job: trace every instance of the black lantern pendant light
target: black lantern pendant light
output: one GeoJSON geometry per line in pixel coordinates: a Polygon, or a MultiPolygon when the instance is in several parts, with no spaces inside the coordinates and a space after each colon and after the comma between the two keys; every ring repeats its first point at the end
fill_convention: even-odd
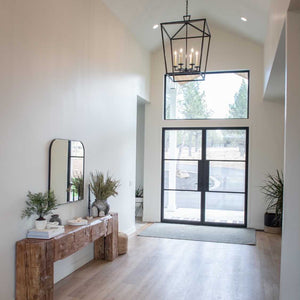
{"type": "Polygon", "coordinates": [[[188,0],[186,0],[186,15],[183,17],[183,21],[178,21],[161,23],[161,29],[163,49],[166,73],[174,82],[197,81],[205,80],[205,76],[207,65],[211,35],[209,29],[206,19],[199,19],[191,20],[191,15],[188,14],[188,0]]]}

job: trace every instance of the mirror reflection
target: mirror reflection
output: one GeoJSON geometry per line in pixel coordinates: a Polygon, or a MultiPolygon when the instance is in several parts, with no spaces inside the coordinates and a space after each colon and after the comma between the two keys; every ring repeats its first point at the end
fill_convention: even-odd
{"type": "Polygon", "coordinates": [[[82,142],[62,139],[56,139],[51,142],[49,154],[49,190],[53,190],[59,204],[61,204],[78,201],[83,199],[84,191],[84,147],[82,142]]]}

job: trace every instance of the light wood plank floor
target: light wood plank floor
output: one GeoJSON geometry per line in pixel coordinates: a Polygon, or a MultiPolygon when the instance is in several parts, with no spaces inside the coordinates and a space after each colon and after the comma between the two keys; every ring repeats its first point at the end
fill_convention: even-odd
{"type": "Polygon", "coordinates": [[[166,239],[153,238],[132,236],[129,240],[129,253],[118,257],[114,262],[92,261],[55,285],[54,300],[192,300],[196,299],[213,300],[277,300],[279,292],[280,251],[281,239],[279,235],[267,234],[263,232],[257,232],[257,245],[253,246],[166,239]]]}

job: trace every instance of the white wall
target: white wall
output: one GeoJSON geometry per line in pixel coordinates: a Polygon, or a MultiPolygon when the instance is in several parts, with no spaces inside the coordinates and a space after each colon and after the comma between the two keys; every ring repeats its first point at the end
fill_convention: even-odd
{"type": "Polygon", "coordinates": [[[285,97],[285,39],[286,41],[285,32],[285,27],[283,27],[282,30],[275,57],[272,67],[270,75],[267,86],[265,90],[264,97],[265,100],[278,101],[284,101],[285,97]]]}
{"type": "MultiPolygon", "coordinates": [[[[20,216],[25,204],[27,191],[38,192],[47,190],[48,172],[48,150],[50,142],[53,138],[63,138],[83,141],[86,151],[86,176],[93,170],[109,171],[122,182],[118,196],[110,200],[112,210],[119,212],[120,230],[129,232],[134,226],[134,204],[136,121],[136,103],[137,95],[148,100],[150,60],[149,54],[141,48],[132,36],[99,0],[55,0],[51,1],[29,0],[0,0],[0,125],[1,145],[0,149],[1,189],[1,209],[0,213],[2,226],[0,252],[0,299],[11,300],[14,296],[15,242],[25,237],[27,229],[33,226],[34,218],[21,220],[20,216]]],[[[78,265],[92,259],[91,245],[65,261],[55,264],[55,276],[56,280],[69,273],[78,265]]],[[[85,189],[85,201],[61,206],[56,210],[64,222],[75,216],[85,216],[87,212],[87,189],[85,189]]]]}
{"type": "Polygon", "coordinates": [[[272,0],[270,7],[269,20],[268,25],[267,34],[264,46],[264,91],[266,91],[271,74],[275,57],[279,42],[281,33],[283,28],[286,16],[287,11],[291,0],[272,0]]]}
{"type": "Polygon", "coordinates": [[[276,102],[263,101],[263,50],[262,46],[210,24],[212,35],[212,40],[209,58],[208,71],[237,70],[250,69],[250,120],[223,120],[215,121],[211,120],[189,121],[163,121],[163,85],[164,65],[162,55],[162,49],[153,53],[151,61],[151,77],[150,104],[146,106],[145,145],[145,167],[144,180],[145,184],[144,199],[144,220],[151,221],[160,221],[161,199],[161,135],[162,127],[180,126],[184,127],[237,126],[250,126],[249,169],[248,227],[263,229],[263,218],[265,203],[259,188],[262,184],[265,174],[269,172],[275,172],[276,168],[283,169],[283,123],[284,111],[283,102],[276,102]]]}
{"type": "Polygon", "coordinates": [[[299,155],[300,151],[300,137],[299,139],[300,125],[299,115],[300,109],[300,103],[299,99],[300,89],[299,85],[300,77],[300,12],[289,12],[287,15],[286,30],[286,92],[285,115],[285,171],[284,178],[285,182],[284,191],[284,210],[282,240],[281,273],[280,292],[280,300],[291,299],[300,299],[300,262],[299,258],[300,248],[300,221],[299,216],[300,210],[299,189],[300,167],[300,160],[299,155]]]}

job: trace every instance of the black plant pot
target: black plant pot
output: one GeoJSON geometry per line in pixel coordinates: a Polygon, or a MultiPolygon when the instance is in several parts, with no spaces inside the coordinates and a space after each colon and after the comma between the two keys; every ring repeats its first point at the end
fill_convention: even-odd
{"type": "Polygon", "coordinates": [[[279,219],[278,218],[275,213],[268,213],[266,212],[264,216],[264,223],[265,227],[264,231],[270,233],[280,233],[281,231],[281,223],[279,219]]]}
{"type": "Polygon", "coordinates": [[[264,224],[265,226],[274,227],[280,227],[280,224],[278,218],[277,218],[275,213],[268,213],[266,212],[264,216],[264,224]]]}

